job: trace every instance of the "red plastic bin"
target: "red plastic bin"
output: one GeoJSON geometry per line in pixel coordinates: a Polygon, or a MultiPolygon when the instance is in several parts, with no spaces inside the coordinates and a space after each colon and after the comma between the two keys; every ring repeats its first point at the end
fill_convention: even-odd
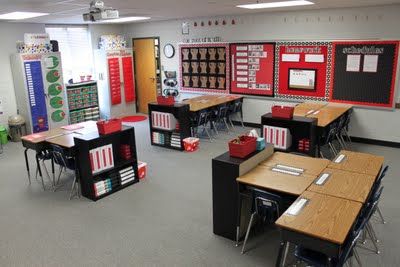
{"type": "Polygon", "coordinates": [[[175,101],[174,97],[172,96],[165,97],[163,96],[157,96],[157,103],[161,105],[174,105],[175,101]]]}
{"type": "Polygon", "coordinates": [[[280,118],[293,119],[294,107],[288,106],[273,106],[272,109],[272,117],[276,117],[280,118]]]}
{"type": "Polygon", "coordinates": [[[111,119],[107,121],[101,120],[97,122],[97,127],[100,135],[104,135],[119,131],[120,131],[122,127],[122,123],[121,119],[111,119]]]}
{"type": "Polygon", "coordinates": [[[246,136],[241,136],[237,139],[236,139],[229,141],[229,152],[231,157],[244,158],[255,151],[256,149],[257,142],[257,138],[256,137],[246,136]],[[239,138],[239,143],[238,141],[239,138]]]}

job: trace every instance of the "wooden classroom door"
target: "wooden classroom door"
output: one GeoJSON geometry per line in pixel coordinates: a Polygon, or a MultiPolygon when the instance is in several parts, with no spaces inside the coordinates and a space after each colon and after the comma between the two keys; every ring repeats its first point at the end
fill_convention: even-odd
{"type": "Polygon", "coordinates": [[[154,38],[149,38],[147,39],[133,39],[133,47],[135,55],[135,71],[137,94],[137,100],[138,112],[143,113],[148,113],[148,103],[156,101],[157,93],[156,65],[155,48],[155,43],[154,38]]]}

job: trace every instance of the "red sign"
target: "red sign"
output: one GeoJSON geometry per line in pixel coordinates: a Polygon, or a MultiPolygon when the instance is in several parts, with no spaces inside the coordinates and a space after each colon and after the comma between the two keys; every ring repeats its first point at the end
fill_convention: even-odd
{"type": "Polygon", "coordinates": [[[125,100],[126,102],[130,102],[135,101],[135,87],[134,82],[133,65],[132,58],[131,56],[122,57],[123,78],[124,82],[124,86],[125,100]]]}
{"type": "Polygon", "coordinates": [[[231,74],[231,93],[236,93],[252,95],[273,96],[274,92],[274,48],[274,44],[268,43],[244,43],[242,44],[233,44],[230,46],[232,71],[231,74]]]}
{"type": "Polygon", "coordinates": [[[120,74],[119,59],[117,58],[108,58],[109,77],[110,89],[111,104],[113,105],[120,104],[121,102],[121,91],[120,74]]]}

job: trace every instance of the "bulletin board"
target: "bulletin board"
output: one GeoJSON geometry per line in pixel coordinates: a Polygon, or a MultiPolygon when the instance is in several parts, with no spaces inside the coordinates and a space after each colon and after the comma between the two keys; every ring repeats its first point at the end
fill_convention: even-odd
{"type": "Polygon", "coordinates": [[[229,54],[229,43],[204,43],[202,44],[182,44],[179,46],[180,64],[180,87],[182,91],[210,93],[229,93],[230,81],[229,77],[230,73],[229,54]]]}
{"type": "Polygon", "coordinates": [[[324,101],[328,99],[329,95],[331,68],[332,62],[331,58],[332,46],[332,42],[277,42],[275,56],[275,96],[281,98],[300,100],[311,100],[324,101]],[[293,81],[297,81],[297,85],[293,81]]]}
{"type": "Polygon", "coordinates": [[[231,93],[244,94],[249,95],[270,96],[274,96],[274,70],[275,48],[275,43],[237,43],[230,45],[231,65],[230,83],[231,93]]]}
{"type": "Polygon", "coordinates": [[[354,104],[375,107],[382,107],[393,108],[394,104],[395,83],[397,67],[398,49],[399,41],[359,41],[353,42],[347,41],[345,42],[333,42],[333,63],[334,67],[332,71],[332,87],[330,95],[330,101],[354,104]]]}

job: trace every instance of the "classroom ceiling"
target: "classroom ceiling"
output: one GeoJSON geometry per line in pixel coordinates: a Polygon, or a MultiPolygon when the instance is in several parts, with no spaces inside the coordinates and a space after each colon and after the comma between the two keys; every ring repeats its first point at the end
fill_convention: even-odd
{"type": "MultiPolygon", "coordinates": [[[[110,6],[119,10],[120,17],[135,16],[148,16],[155,20],[179,19],[225,15],[233,15],[280,11],[289,11],[319,9],[370,6],[396,4],[400,4],[400,0],[311,0],[316,4],[307,6],[281,8],[258,10],[248,10],[237,8],[236,5],[241,4],[256,3],[256,0],[144,0],[103,0],[106,6],[110,6]]],[[[51,15],[31,19],[21,20],[19,22],[78,24],[84,23],[82,18],[82,14],[88,11],[90,0],[4,0],[0,0],[0,14],[18,11],[26,11],[48,13],[51,15]]],[[[261,0],[258,2],[275,2],[284,0],[261,0]]]]}

